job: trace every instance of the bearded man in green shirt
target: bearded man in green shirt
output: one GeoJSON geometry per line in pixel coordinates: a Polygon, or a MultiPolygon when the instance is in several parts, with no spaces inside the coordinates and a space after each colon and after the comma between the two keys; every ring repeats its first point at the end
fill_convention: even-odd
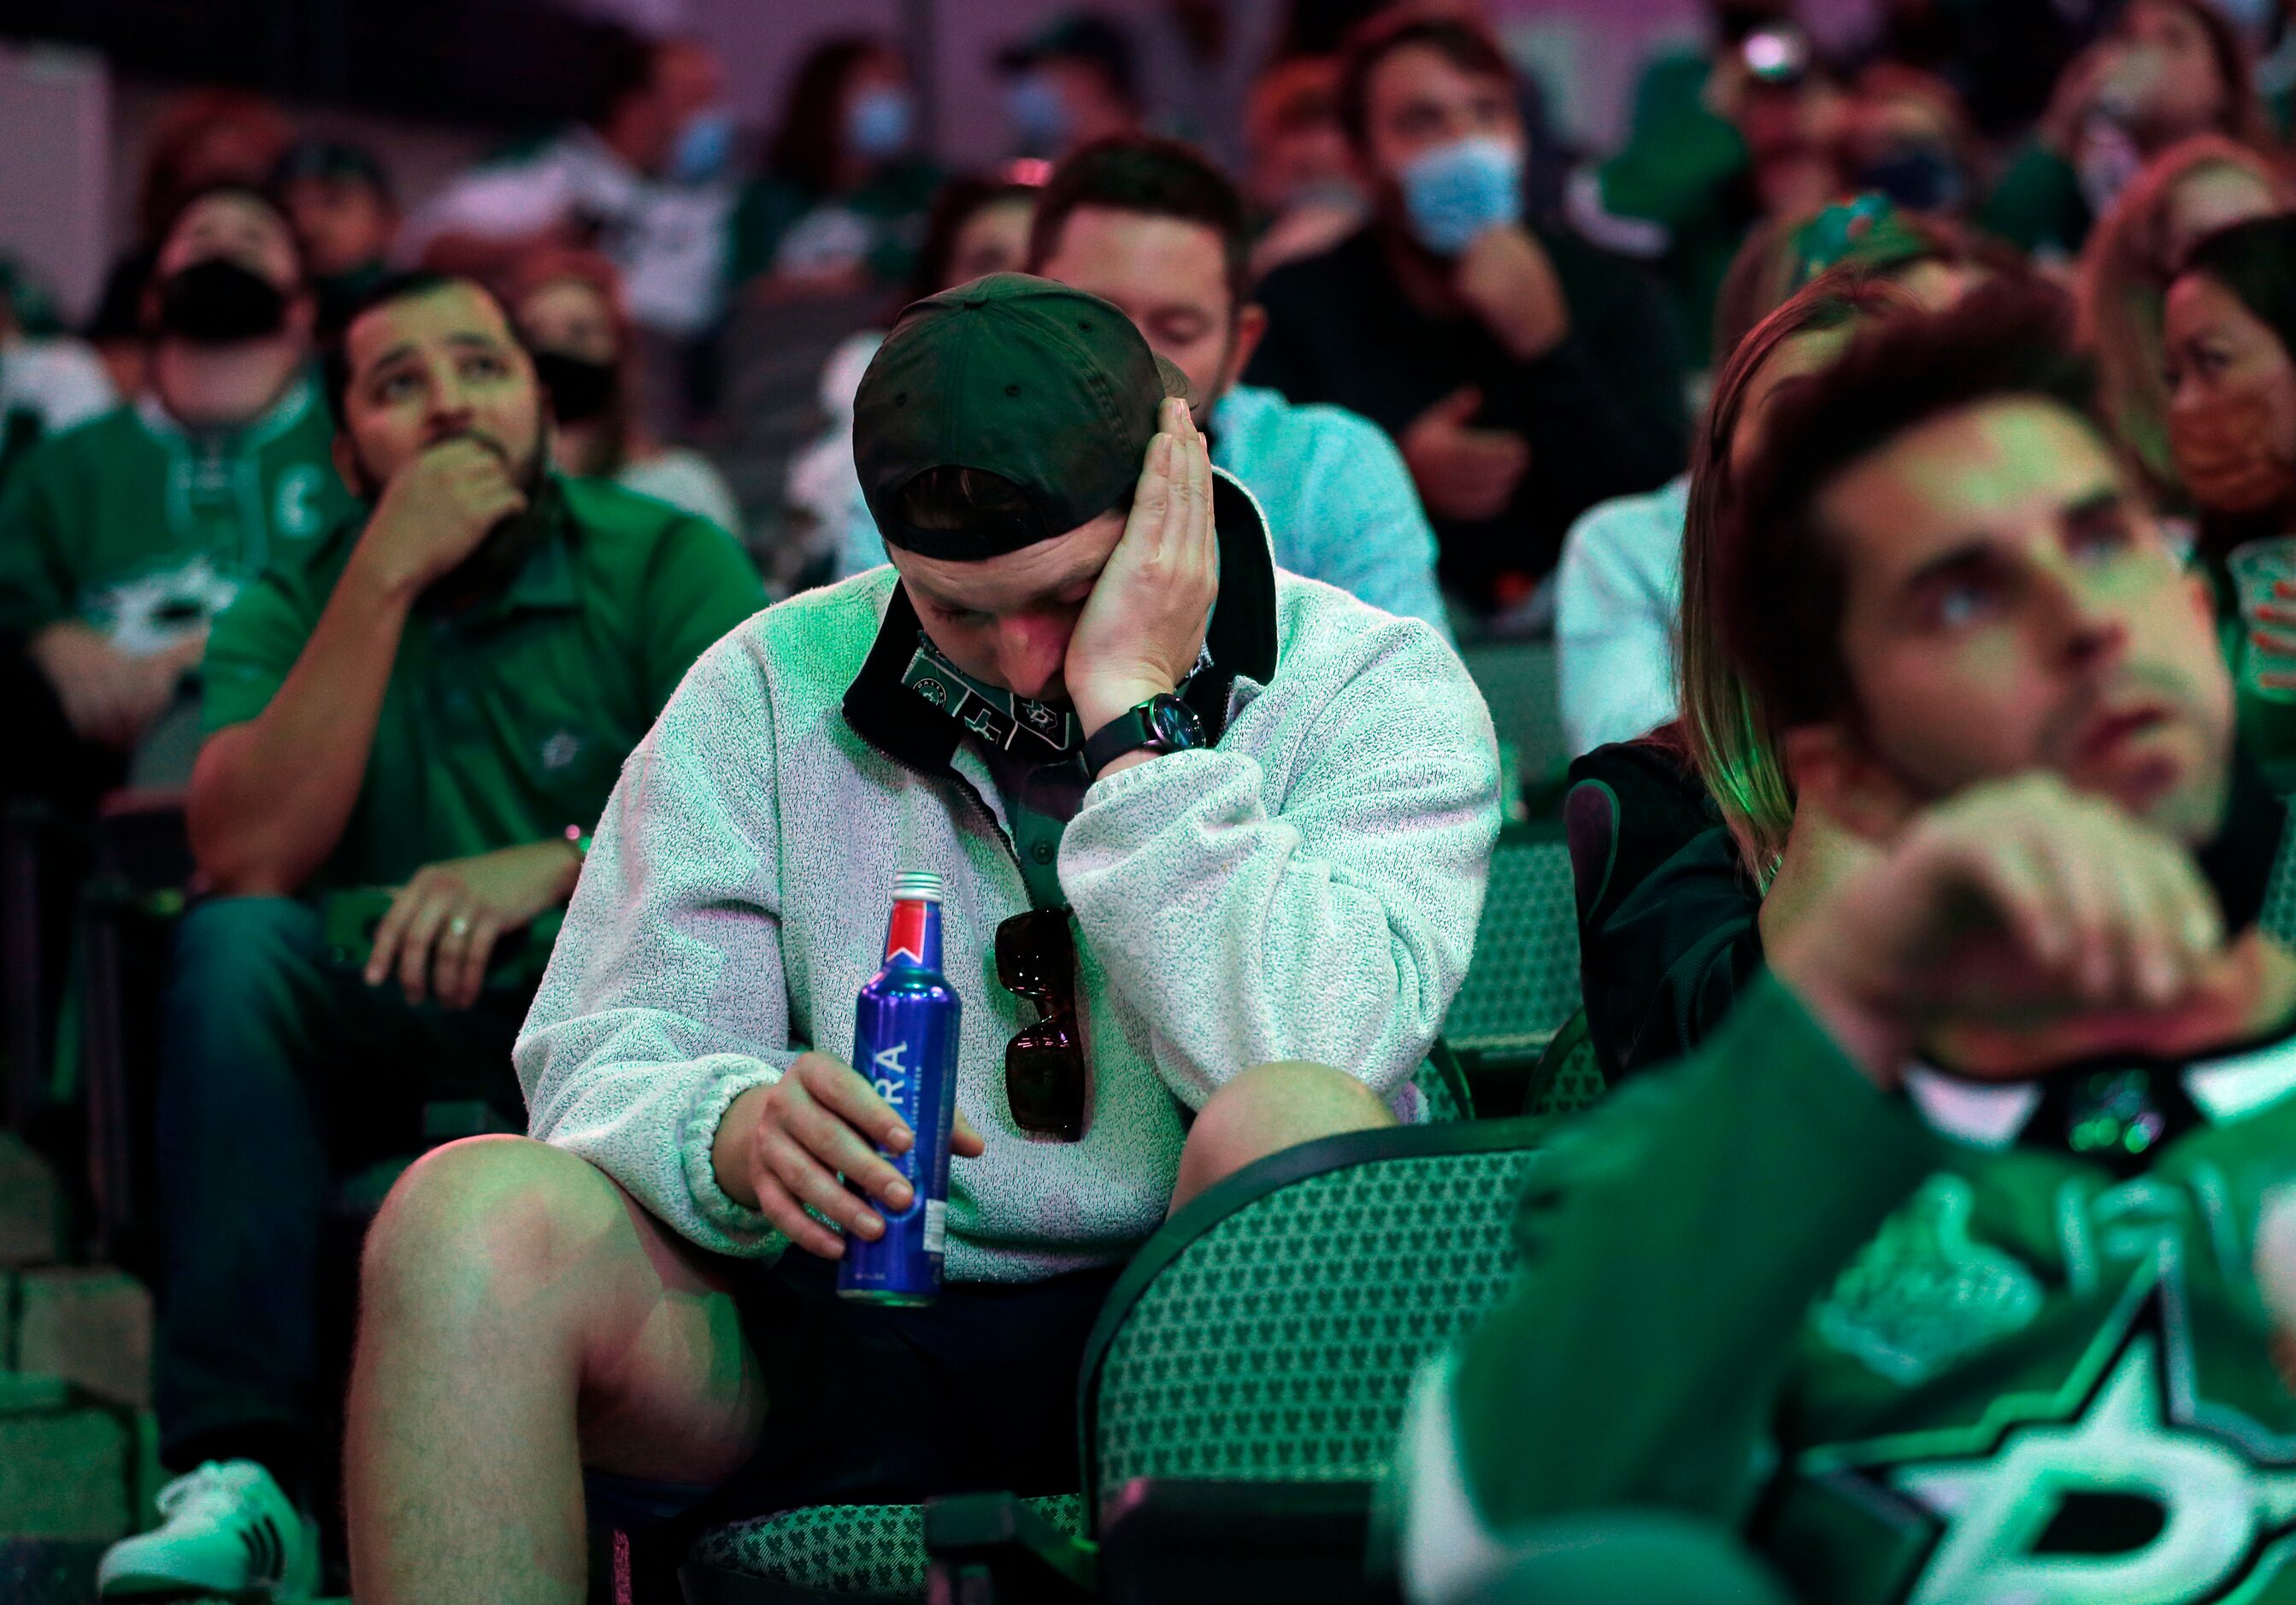
{"type": "Polygon", "coordinates": [[[161,1497],[165,1526],[112,1547],[100,1570],[104,1598],[185,1592],[283,1599],[304,1598],[316,1583],[316,1535],[294,1502],[309,1463],[318,1224],[336,1177],[420,1144],[426,1102],[483,1101],[519,1128],[525,1118],[509,1053],[595,822],[628,755],[701,651],[764,604],[756,572],[725,531],[646,496],[549,472],[546,420],[532,366],[492,296],[468,280],[415,274],[384,283],[354,312],[325,364],[338,469],[364,505],[317,541],[307,564],[268,569],[216,625],[206,656],[205,744],[190,789],[190,833],[211,897],[181,922],[167,997],[159,1129],[166,1241],[157,1389],[164,1462],[180,1477],[161,1497]]]}
{"type": "Polygon", "coordinates": [[[231,184],[204,190],[184,202],[162,241],[145,317],[152,332],[151,389],[128,403],[37,446],[11,476],[0,512],[0,632],[19,766],[18,787],[80,806],[124,775],[130,753],[143,779],[176,784],[184,779],[198,733],[194,678],[211,621],[266,565],[298,563],[349,505],[330,457],[332,431],[310,368],[312,301],[298,247],[284,215],[259,192],[231,184]]]}
{"type": "Polygon", "coordinates": [[[1403,1592],[1416,1605],[1543,1600],[2115,1605],[2296,1600],[2296,957],[2256,928],[2265,874],[2227,872],[2234,705],[2204,584],[2187,572],[2094,421],[2046,301],[2001,285],[1946,313],[1886,319],[1777,406],[1720,552],[1722,635],[1806,800],[1871,840],[1874,854],[1770,935],[1769,968],[1701,1052],[1629,1089],[1538,1160],[1519,1217],[1520,1286],[1415,1391],[1404,1440],[1403,1592]]]}

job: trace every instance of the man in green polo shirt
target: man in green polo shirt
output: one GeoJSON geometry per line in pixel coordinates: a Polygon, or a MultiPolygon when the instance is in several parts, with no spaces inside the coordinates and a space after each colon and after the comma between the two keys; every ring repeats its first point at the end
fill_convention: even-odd
{"type": "Polygon", "coordinates": [[[160,248],[147,316],[153,334],[150,390],[129,403],[37,446],[12,475],[0,510],[0,626],[18,788],[81,806],[120,777],[132,752],[147,778],[180,782],[197,742],[196,703],[186,684],[198,666],[209,622],[265,565],[299,562],[349,504],[329,458],[332,431],[310,371],[311,297],[288,220],[259,192],[233,184],[202,191],[181,208],[160,248]]]}
{"type": "Polygon", "coordinates": [[[525,1125],[509,1051],[595,822],[630,752],[701,651],[764,604],[758,579],[731,537],[716,527],[616,487],[549,473],[545,423],[531,364],[492,298],[467,280],[410,274],[379,286],[352,315],[326,369],[341,477],[369,504],[320,540],[307,566],[268,569],[216,625],[206,658],[206,744],[193,779],[189,823],[202,872],[219,896],[191,910],[180,928],[168,996],[159,1134],[167,1235],[157,1388],[164,1462],[177,1473],[161,1528],[113,1547],[101,1570],[105,1598],[176,1591],[298,1598],[316,1575],[315,1538],[291,1501],[308,1465],[317,1228],[334,1176],[418,1146],[426,1102],[482,1100],[525,1125]]]}

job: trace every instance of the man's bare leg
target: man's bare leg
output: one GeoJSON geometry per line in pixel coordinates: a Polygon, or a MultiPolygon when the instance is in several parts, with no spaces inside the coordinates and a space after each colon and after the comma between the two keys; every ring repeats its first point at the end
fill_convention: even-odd
{"type": "Polygon", "coordinates": [[[396,1187],[368,1239],[346,1450],[346,1489],[356,1596],[365,1605],[581,1601],[586,1583],[582,1465],[641,1478],[702,1485],[724,1479],[755,1449],[766,1410],[763,1378],[740,1332],[731,1296],[710,1282],[701,1257],[580,1158],[521,1138],[479,1138],[454,1144],[424,1158],[396,1187]]]}
{"type": "Polygon", "coordinates": [[[1345,1132],[1395,1125],[1397,1118],[1375,1093],[1362,1082],[1334,1069],[1312,1062],[1291,1061],[1254,1065],[1218,1089],[1200,1110],[1185,1145],[1169,1211],[1175,1213],[1205,1189],[1254,1160],[1299,1143],[1345,1132]]]}

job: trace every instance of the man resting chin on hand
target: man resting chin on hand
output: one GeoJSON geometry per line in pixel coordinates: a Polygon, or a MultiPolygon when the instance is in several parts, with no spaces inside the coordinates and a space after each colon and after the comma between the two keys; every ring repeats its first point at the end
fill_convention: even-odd
{"type": "Polygon", "coordinates": [[[209,897],[178,927],[167,997],[158,1127],[165,1245],[157,1386],[162,1460],[175,1471],[160,1528],[114,1545],[100,1568],[105,1598],[163,1593],[308,1598],[319,1564],[307,1490],[317,1413],[313,1335],[320,1224],[338,1177],[421,1147],[427,1103],[484,1101],[507,1127],[526,1124],[509,1052],[593,829],[627,755],[701,650],[762,604],[759,583],[729,536],[647,498],[547,471],[547,422],[531,366],[490,295],[465,280],[413,274],[380,284],[356,307],[326,364],[338,471],[362,506],[293,571],[275,565],[215,625],[208,652],[203,715],[209,732],[191,786],[189,828],[209,897]]]}

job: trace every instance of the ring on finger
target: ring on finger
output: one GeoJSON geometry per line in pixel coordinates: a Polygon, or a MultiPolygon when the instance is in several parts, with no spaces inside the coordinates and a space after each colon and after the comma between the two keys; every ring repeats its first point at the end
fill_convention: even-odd
{"type": "Polygon", "coordinates": [[[456,938],[467,938],[472,929],[472,921],[467,916],[456,915],[450,919],[447,925],[447,931],[450,936],[456,938]]]}

